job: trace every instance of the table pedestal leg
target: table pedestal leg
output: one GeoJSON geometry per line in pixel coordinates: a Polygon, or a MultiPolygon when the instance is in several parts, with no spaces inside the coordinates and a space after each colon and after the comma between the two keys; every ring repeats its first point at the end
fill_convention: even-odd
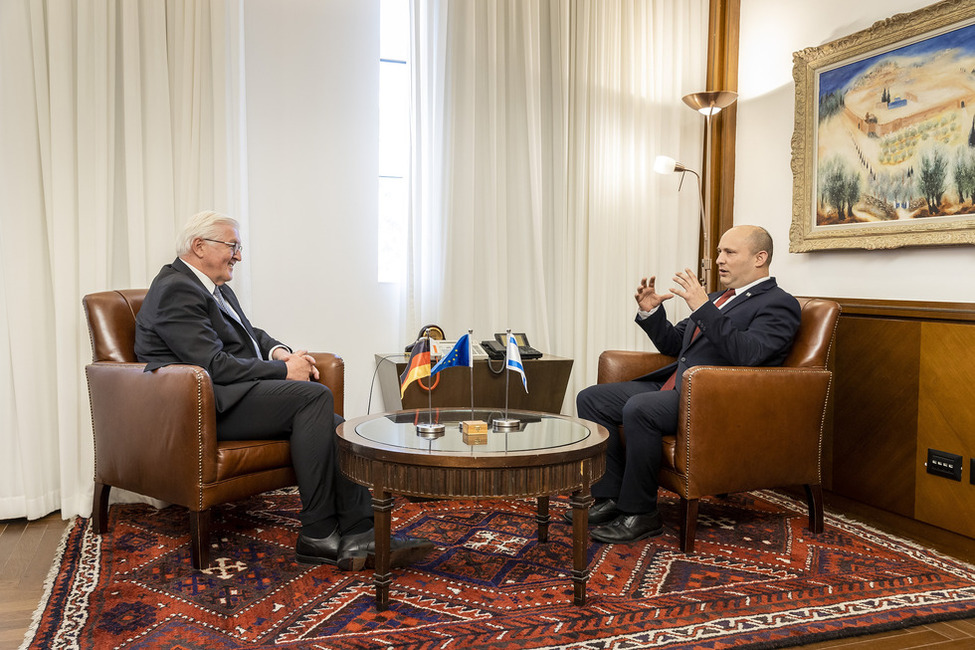
{"type": "Polygon", "coordinates": [[[537,509],[536,520],[538,527],[538,539],[539,543],[547,543],[548,538],[550,518],[549,513],[549,496],[539,496],[537,499],[537,509]]]}
{"type": "Polygon", "coordinates": [[[390,494],[380,489],[375,489],[372,503],[374,514],[375,566],[374,582],[376,593],[375,599],[377,611],[387,611],[389,604],[389,593],[392,577],[390,566],[391,525],[391,512],[394,500],[390,494]]]}
{"type": "Polygon", "coordinates": [[[570,499],[570,504],[573,509],[573,565],[572,578],[574,589],[573,605],[581,606],[586,604],[586,587],[588,579],[588,563],[587,559],[588,541],[588,516],[589,508],[594,500],[588,488],[573,493],[570,499]]]}

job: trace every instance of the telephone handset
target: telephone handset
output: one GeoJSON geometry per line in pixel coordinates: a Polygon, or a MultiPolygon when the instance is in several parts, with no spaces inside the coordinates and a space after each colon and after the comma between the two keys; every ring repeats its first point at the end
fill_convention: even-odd
{"type": "Polygon", "coordinates": [[[418,340],[426,335],[435,340],[442,340],[446,337],[443,330],[440,326],[432,324],[421,327],[414,342],[406,346],[405,347],[405,352],[410,353],[418,340]]]}
{"type": "MultiPolygon", "coordinates": [[[[504,359],[506,350],[506,333],[495,333],[495,339],[482,341],[482,345],[485,351],[491,359],[504,359]]],[[[531,346],[525,333],[512,333],[519,350],[519,354],[523,360],[530,359],[536,359],[544,356],[541,352],[531,346]]]]}

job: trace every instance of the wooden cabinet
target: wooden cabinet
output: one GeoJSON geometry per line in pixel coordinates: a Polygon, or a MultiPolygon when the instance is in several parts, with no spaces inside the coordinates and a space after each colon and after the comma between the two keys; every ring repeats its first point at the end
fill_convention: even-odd
{"type": "Polygon", "coordinates": [[[827,446],[827,488],[843,496],[961,534],[975,539],[975,486],[971,482],[971,466],[975,453],[975,304],[870,301],[833,298],[844,307],[837,331],[833,365],[835,373],[832,424],[827,446]],[[962,482],[926,473],[927,449],[934,449],[963,456],[962,482]]]}
{"type": "MultiPolygon", "coordinates": [[[[507,387],[509,409],[560,413],[573,363],[572,359],[546,355],[541,358],[523,361],[528,387],[526,394],[519,375],[515,373],[508,379],[504,370],[504,360],[475,359],[473,370],[473,381],[476,406],[503,409],[507,387]]],[[[428,407],[428,398],[433,407],[466,407],[471,405],[471,375],[468,367],[454,367],[445,369],[431,382],[427,378],[409,385],[401,399],[399,385],[399,377],[407,367],[408,355],[377,355],[376,359],[384,404],[387,411],[428,407]],[[423,387],[432,384],[432,395],[423,387]]]]}

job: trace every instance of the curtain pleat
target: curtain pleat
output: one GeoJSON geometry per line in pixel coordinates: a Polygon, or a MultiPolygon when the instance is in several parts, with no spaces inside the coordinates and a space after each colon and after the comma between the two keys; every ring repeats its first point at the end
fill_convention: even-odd
{"type": "Polygon", "coordinates": [[[0,465],[0,518],[39,517],[59,508],[65,517],[90,514],[94,454],[84,370],[91,354],[80,298],[91,291],[147,286],[161,265],[175,257],[175,234],[189,216],[209,207],[246,220],[240,157],[243,151],[240,0],[74,0],[4,0],[0,5],[0,375],[0,442],[5,450],[0,465]]]}

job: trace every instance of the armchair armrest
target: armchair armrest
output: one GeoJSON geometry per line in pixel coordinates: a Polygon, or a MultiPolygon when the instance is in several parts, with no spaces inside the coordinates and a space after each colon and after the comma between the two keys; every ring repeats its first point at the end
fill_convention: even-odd
{"type": "Polygon", "coordinates": [[[198,366],[173,364],[146,374],[143,363],[96,362],[86,366],[95,446],[95,482],[146,494],[193,509],[194,501],[199,499],[199,485],[215,480],[216,476],[205,476],[204,472],[215,473],[215,468],[201,460],[216,456],[216,418],[212,386],[208,373],[198,366]]]}
{"type": "Polygon", "coordinates": [[[340,416],[344,415],[344,361],[342,357],[332,353],[322,352],[310,352],[309,354],[316,359],[315,365],[318,369],[320,374],[319,382],[327,386],[332,392],[334,404],[334,412],[340,416]]]}
{"type": "Polygon", "coordinates": [[[676,361],[674,357],[652,352],[613,350],[607,350],[600,355],[598,364],[597,383],[606,383],[628,381],[662,368],[676,361]]]}
{"type": "Polygon", "coordinates": [[[782,367],[728,367],[696,366],[683,373],[678,431],[673,463],[678,472],[686,475],[685,489],[689,498],[720,492],[735,492],[773,485],[821,484],[821,457],[822,437],[832,373],[826,369],[782,367]]]}

